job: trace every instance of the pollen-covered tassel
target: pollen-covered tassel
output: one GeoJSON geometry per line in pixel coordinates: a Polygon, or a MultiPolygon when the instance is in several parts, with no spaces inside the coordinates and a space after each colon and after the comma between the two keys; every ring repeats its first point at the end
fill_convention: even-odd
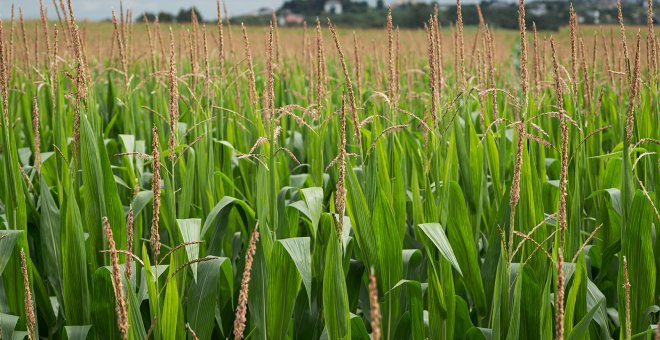
{"type": "Polygon", "coordinates": [[[372,267],[369,277],[369,289],[370,312],[371,320],[372,336],[372,340],[379,340],[381,337],[381,330],[380,325],[381,317],[380,306],[378,300],[378,295],[377,282],[375,274],[372,267]]]}
{"type": "Polygon", "coordinates": [[[38,338],[36,332],[36,320],[30,287],[28,270],[27,267],[26,255],[22,248],[20,252],[21,262],[21,269],[23,280],[24,292],[24,300],[26,320],[28,335],[28,340],[37,340],[38,338]]]}
{"type": "Polygon", "coordinates": [[[245,263],[238,300],[238,306],[236,310],[236,316],[234,322],[234,339],[238,340],[242,339],[246,324],[247,318],[247,308],[251,270],[257,246],[257,242],[259,238],[258,223],[254,228],[249,242],[249,246],[247,250],[245,263]]]}
{"type": "Polygon", "coordinates": [[[558,249],[557,272],[557,285],[555,307],[556,311],[555,318],[555,340],[563,340],[564,336],[564,324],[563,326],[564,318],[564,274],[563,270],[564,264],[562,250],[561,248],[558,249]]]}
{"type": "Polygon", "coordinates": [[[133,246],[134,228],[134,213],[132,205],[130,205],[128,214],[127,219],[127,245],[126,254],[125,269],[126,277],[130,280],[132,273],[132,266],[133,262],[132,253],[133,246]]]}
{"type": "Polygon", "coordinates": [[[338,236],[342,235],[343,229],[343,218],[345,213],[346,201],[345,173],[346,165],[346,121],[345,100],[345,96],[342,96],[342,100],[340,114],[340,147],[338,159],[339,165],[339,170],[335,196],[335,206],[337,213],[336,227],[338,236]]]}
{"type": "Polygon", "coordinates": [[[34,138],[34,164],[37,175],[41,174],[41,152],[40,121],[38,105],[37,97],[35,96],[33,99],[32,122],[32,126],[34,138]]]}
{"type": "Polygon", "coordinates": [[[348,101],[349,105],[350,105],[353,123],[354,135],[358,141],[361,141],[360,123],[358,115],[357,106],[352,83],[349,75],[346,63],[344,56],[335,26],[329,21],[329,26],[339,55],[339,59],[341,64],[344,77],[346,82],[346,86],[348,94],[348,101]]]}
{"type": "Polygon", "coordinates": [[[111,259],[112,273],[112,280],[115,296],[116,311],[118,327],[124,340],[128,339],[128,320],[126,302],[123,295],[123,286],[120,267],[117,253],[116,244],[113,237],[113,233],[107,217],[103,217],[102,222],[106,238],[108,242],[111,259]]]}
{"type": "Polygon", "coordinates": [[[169,81],[170,90],[169,93],[169,125],[170,129],[169,136],[169,146],[170,152],[169,157],[172,162],[175,157],[176,137],[178,129],[179,110],[178,103],[179,98],[177,77],[176,58],[172,32],[170,29],[170,58],[169,81]]]}
{"type": "Polygon", "coordinates": [[[160,184],[160,160],[158,135],[158,131],[155,126],[152,131],[153,149],[152,158],[152,170],[153,174],[152,179],[153,208],[151,232],[151,241],[155,263],[156,261],[157,263],[160,252],[159,218],[161,189],[160,184]]]}

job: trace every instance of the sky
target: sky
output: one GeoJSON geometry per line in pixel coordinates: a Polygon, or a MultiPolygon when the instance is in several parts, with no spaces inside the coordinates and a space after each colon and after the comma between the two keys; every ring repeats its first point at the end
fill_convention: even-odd
{"type": "MultiPolygon", "coordinates": [[[[195,6],[199,9],[204,19],[216,19],[216,0],[124,0],[124,7],[132,9],[133,13],[168,11],[176,13],[180,9],[195,6]]],[[[111,11],[113,7],[118,9],[120,0],[72,0],[75,14],[77,19],[101,20],[111,17],[111,11]]],[[[285,0],[226,0],[230,16],[251,13],[262,7],[278,8],[285,0]]],[[[11,6],[13,2],[17,10],[21,6],[25,18],[39,18],[39,0],[0,0],[0,17],[8,19],[11,6]]],[[[48,12],[49,17],[54,18],[56,15],[53,6],[53,0],[43,0],[48,12]]],[[[367,0],[371,5],[375,4],[376,0],[367,0]]],[[[385,0],[386,4],[392,0],[385,0]]]]}

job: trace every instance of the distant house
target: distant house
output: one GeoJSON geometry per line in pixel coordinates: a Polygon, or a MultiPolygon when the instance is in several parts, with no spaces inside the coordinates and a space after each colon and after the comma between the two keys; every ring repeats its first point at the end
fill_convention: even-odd
{"type": "Polygon", "coordinates": [[[328,13],[340,15],[338,14],[342,14],[342,10],[343,10],[341,2],[338,0],[327,0],[324,5],[324,11],[328,13]]]}
{"type": "Polygon", "coordinates": [[[301,25],[304,23],[305,19],[304,15],[293,13],[288,10],[283,10],[280,14],[278,18],[278,22],[280,26],[295,25],[301,25]]]}
{"type": "Polygon", "coordinates": [[[541,17],[542,16],[546,15],[548,12],[548,7],[546,3],[542,3],[536,2],[526,6],[528,7],[527,12],[533,16],[541,17]]]}
{"type": "Polygon", "coordinates": [[[598,10],[585,10],[583,14],[578,16],[578,22],[581,23],[585,23],[600,24],[600,11],[598,10]]]}

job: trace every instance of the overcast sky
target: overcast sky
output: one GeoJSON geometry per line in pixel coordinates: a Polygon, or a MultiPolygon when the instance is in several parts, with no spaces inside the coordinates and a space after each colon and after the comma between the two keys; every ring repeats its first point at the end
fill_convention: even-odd
{"type": "MultiPolygon", "coordinates": [[[[156,12],[160,11],[177,12],[182,8],[188,8],[194,5],[199,9],[204,19],[210,19],[217,18],[215,0],[124,0],[124,4],[125,8],[131,8],[135,14],[145,12],[143,11],[156,12]]],[[[73,0],[74,10],[76,17],[80,19],[86,18],[92,20],[97,20],[111,17],[111,8],[119,8],[119,0],[73,0]]],[[[284,0],[226,0],[228,9],[230,16],[249,13],[254,11],[262,7],[275,8],[280,7],[284,0]]],[[[8,18],[12,1],[17,9],[21,7],[26,18],[35,18],[39,16],[39,0],[0,0],[0,17],[8,18]]],[[[53,0],[43,0],[48,10],[49,17],[54,18],[56,14],[53,7],[53,0]]],[[[375,4],[376,0],[367,0],[370,4],[375,4]]],[[[386,0],[385,3],[391,2],[391,0],[386,0]]],[[[417,0],[423,2],[428,0],[417,0]]]]}

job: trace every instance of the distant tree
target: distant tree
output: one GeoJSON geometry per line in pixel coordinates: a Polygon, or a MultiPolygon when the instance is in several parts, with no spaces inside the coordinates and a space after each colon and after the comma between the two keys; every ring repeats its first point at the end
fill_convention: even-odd
{"type": "Polygon", "coordinates": [[[324,4],[324,0],[286,0],[280,9],[281,10],[288,10],[295,13],[312,16],[320,14],[323,8],[324,4]]]}
{"type": "Polygon", "coordinates": [[[182,23],[188,22],[192,22],[192,15],[193,11],[194,11],[197,17],[197,18],[200,22],[204,20],[203,19],[199,11],[194,7],[192,7],[188,9],[187,10],[183,9],[180,10],[176,18],[176,21],[182,23]]]}
{"type": "Polygon", "coordinates": [[[364,1],[354,1],[346,0],[342,2],[343,8],[343,12],[346,13],[350,12],[359,13],[364,13],[369,10],[368,2],[364,1]]]}
{"type": "Polygon", "coordinates": [[[159,22],[166,23],[170,23],[175,22],[175,18],[173,14],[166,12],[162,11],[156,14],[155,14],[151,12],[147,12],[142,15],[137,16],[135,19],[136,22],[142,22],[145,15],[149,22],[154,22],[157,16],[159,21],[159,22]]]}
{"type": "Polygon", "coordinates": [[[170,22],[175,22],[175,18],[174,15],[168,12],[167,12],[162,11],[158,13],[159,21],[162,22],[167,22],[172,23],[170,22]]]}
{"type": "MultiPolygon", "coordinates": [[[[308,23],[315,21],[317,16],[329,17],[337,26],[347,26],[359,28],[383,28],[386,24],[384,15],[386,4],[384,0],[376,0],[375,7],[370,7],[365,0],[340,0],[343,6],[343,11],[341,15],[330,13],[323,13],[323,8],[326,0],[286,0],[280,10],[286,10],[304,15],[308,23]]],[[[534,21],[539,30],[557,30],[568,24],[568,13],[569,3],[564,1],[548,0],[530,1],[527,5],[526,23],[529,30],[534,21]]],[[[489,26],[504,29],[518,30],[518,4],[501,1],[482,1],[481,6],[485,21],[489,26]]],[[[421,28],[434,11],[434,5],[440,2],[436,0],[404,4],[393,9],[393,18],[395,26],[403,28],[421,28]]],[[[595,7],[589,0],[576,2],[576,11],[581,14],[581,19],[585,23],[594,23],[593,11],[597,10],[599,14],[599,22],[603,24],[616,23],[617,17],[616,8],[612,9],[595,7]]],[[[625,4],[623,12],[626,24],[641,25],[646,23],[646,8],[635,4],[625,4]]],[[[479,21],[475,5],[463,5],[463,21],[465,25],[478,25],[479,21]]],[[[445,7],[439,14],[441,22],[445,28],[456,19],[456,5],[445,7]]],[[[245,20],[259,24],[267,24],[268,20],[258,18],[246,17],[245,20]]]]}
{"type": "Polygon", "coordinates": [[[147,16],[146,17],[149,22],[154,22],[157,15],[153,13],[149,12],[146,12],[141,16],[136,17],[135,21],[138,22],[143,22],[143,17],[147,16]]]}

